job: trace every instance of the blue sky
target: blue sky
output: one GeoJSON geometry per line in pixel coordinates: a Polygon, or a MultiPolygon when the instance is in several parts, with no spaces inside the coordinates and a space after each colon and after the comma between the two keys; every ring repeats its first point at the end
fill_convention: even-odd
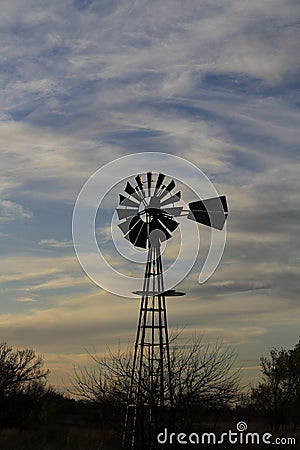
{"type": "Polygon", "coordinates": [[[108,1],[4,0],[1,5],[1,43],[0,78],[1,82],[0,145],[1,149],[0,204],[1,272],[0,276],[2,340],[19,347],[32,347],[44,355],[54,382],[61,384],[73,365],[88,362],[85,349],[95,346],[99,352],[134,338],[138,303],[110,295],[93,284],[82,270],[75,256],[71,240],[71,221],[74,204],[82,185],[95,170],[118,157],[141,151],[167,152],[190,160],[208,175],[220,193],[227,194],[230,207],[227,244],[221,266],[208,283],[202,286],[197,285],[197,267],[180,287],[188,293],[184,300],[171,300],[169,307],[170,325],[184,328],[187,335],[196,330],[212,343],[218,338],[237,351],[239,365],[244,368],[248,379],[256,381],[259,357],[266,354],[271,346],[293,347],[299,339],[300,308],[299,303],[299,54],[299,1],[289,0],[167,1],[122,0],[108,1]]]}

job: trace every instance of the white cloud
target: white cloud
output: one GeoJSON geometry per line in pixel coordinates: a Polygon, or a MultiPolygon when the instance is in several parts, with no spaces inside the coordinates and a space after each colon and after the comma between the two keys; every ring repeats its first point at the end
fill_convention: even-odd
{"type": "Polygon", "coordinates": [[[73,242],[70,240],[65,239],[61,241],[54,239],[42,239],[44,240],[40,240],[38,244],[42,246],[57,248],[68,248],[73,247],[73,242]]]}
{"type": "Polygon", "coordinates": [[[25,303],[30,303],[35,301],[35,299],[30,297],[21,297],[19,298],[18,299],[17,297],[16,302],[25,303]]]}
{"type": "Polygon", "coordinates": [[[7,200],[0,200],[0,224],[6,224],[16,220],[29,219],[32,217],[32,212],[27,209],[23,208],[21,205],[11,201],[7,200]]]}
{"type": "Polygon", "coordinates": [[[289,80],[294,81],[299,75],[299,67],[296,57],[300,35],[296,25],[282,31],[275,28],[269,33],[266,29],[249,31],[245,36],[237,36],[228,46],[225,50],[224,55],[225,59],[222,65],[226,71],[230,72],[245,73],[250,76],[260,78],[272,85],[280,84],[285,80],[289,80]]]}

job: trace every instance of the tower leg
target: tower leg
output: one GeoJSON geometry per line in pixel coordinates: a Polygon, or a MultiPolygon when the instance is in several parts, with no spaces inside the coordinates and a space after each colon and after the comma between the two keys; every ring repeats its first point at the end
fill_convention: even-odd
{"type": "Polygon", "coordinates": [[[163,269],[159,245],[149,245],[143,288],[143,294],[141,298],[137,331],[134,349],[132,370],[125,422],[122,448],[131,450],[141,448],[155,448],[156,438],[161,419],[166,409],[173,405],[173,398],[171,378],[171,370],[166,306],[164,291],[163,269]]]}

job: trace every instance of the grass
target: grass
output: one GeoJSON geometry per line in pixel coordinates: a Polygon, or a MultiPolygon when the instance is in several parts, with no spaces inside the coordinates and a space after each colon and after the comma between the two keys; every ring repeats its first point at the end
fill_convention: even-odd
{"type": "MultiPolygon", "coordinates": [[[[94,424],[90,426],[86,425],[62,424],[57,425],[53,424],[49,424],[29,429],[8,428],[0,430],[0,450],[120,450],[121,446],[121,438],[120,434],[106,426],[98,427],[94,424]]],[[[300,436],[300,430],[294,431],[292,425],[288,426],[286,430],[281,430],[276,432],[270,430],[269,426],[256,420],[248,420],[248,429],[243,433],[257,433],[261,436],[265,433],[272,433],[271,443],[274,442],[276,437],[294,437],[298,440],[296,445],[290,445],[282,446],[273,444],[272,449],[292,448],[299,448],[300,436]]],[[[195,423],[191,431],[200,435],[205,432],[214,432],[219,440],[222,433],[231,430],[236,433],[236,424],[244,418],[237,419],[221,419],[215,428],[212,423],[208,421],[203,421],[197,425],[195,423]]],[[[230,444],[228,440],[222,445],[213,446],[213,448],[237,449],[235,450],[250,448],[254,450],[261,448],[265,448],[265,444],[256,445],[251,443],[247,445],[238,443],[234,444],[230,444]]],[[[169,447],[173,450],[185,448],[212,448],[201,445],[180,445],[175,443],[169,447]]],[[[147,450],[146,446],[143,450],[147,450]]]]}
{"type": "Polygon", "coordinates": [[[0,449],[7,450],[119,450],[120,436],[108,429],[98,429],[94,427],[72,427],[51,426],[49,427],[40,427],[34,430],[22,430],[14,428],[0,430],[0,449]]]}

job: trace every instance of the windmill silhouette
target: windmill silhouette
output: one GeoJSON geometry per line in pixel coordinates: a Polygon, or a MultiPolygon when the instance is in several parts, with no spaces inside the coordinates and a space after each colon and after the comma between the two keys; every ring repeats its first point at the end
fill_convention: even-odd
{"type": "Polygon", "coordinates": [[[228,215],[228,210],[225,196],[216,197],[189,203],[189,210],[184,210],[183,206],[178,206],[181,196],[181,192],[172,193],[176,185],[172,178],[165,185],[166,175],[148,172],[136,176],[134,187],[128,181],[124,190],[126,195],[120,194],[117,212],[120,221],[119,226],[125,238],[135,246],[147,250],[147,255],[142,290],[133,292],[141,297],[136,338],[134,347],[131,380],[128,394],[126,415],[122,447],[130,449],[138,448],[139,438],[144,449],[146,437],[145,424],[152,434],[157,433],[160,422],[166,411],[171,410],[173,405],[172,375],[171,370],[166,301],[166,296],[181,296],[186,294],[172,289],[165,290],[164,283],[164,273],[161,254],[162,244],[171,238],[173,232],[178,228],[179,223],[175,218],[185,217],[194,221],[219,230],[223,228],[228,215]]]}

